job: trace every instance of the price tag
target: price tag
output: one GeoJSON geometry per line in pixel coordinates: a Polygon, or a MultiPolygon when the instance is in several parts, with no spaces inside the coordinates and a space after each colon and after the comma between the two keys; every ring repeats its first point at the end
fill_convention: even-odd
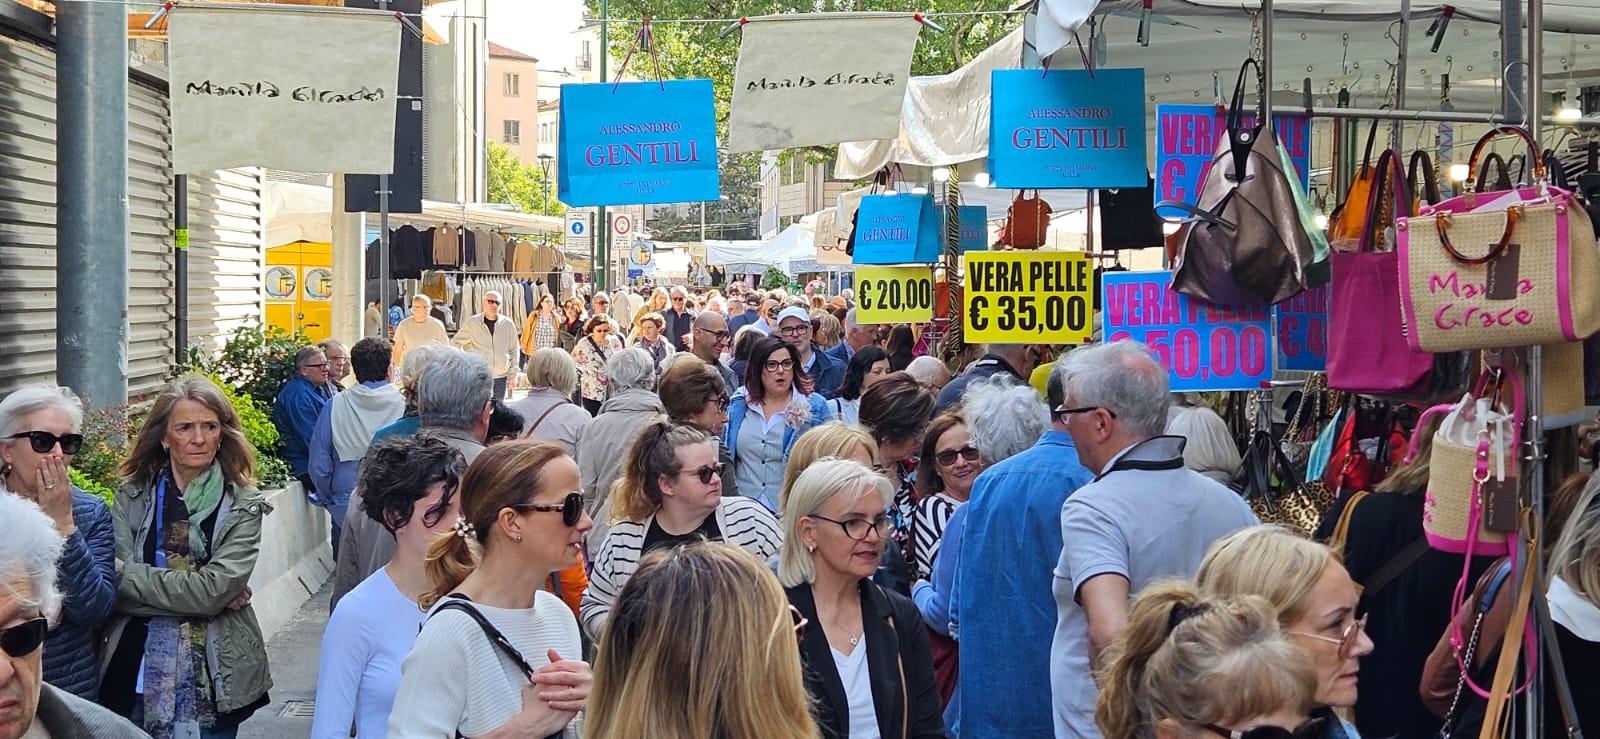
{"type": "Polygon", "coordinates": [[[858,266],[857,271],[856,305],[859,323],[868,324],[897,323],[917,323],[929,321],[932,316],[934,288],[931,268],[926,266],[903,266],[881,267],[858,266]]]}
{"type": "Polygon", "coordinates": [[[1103,274],[1104,334],[1108,342],[1129,339],[1146,343],[1169,371],[1170,389],[1174,392],[1260,389],[1260,382],[1271,379],[1270,316],[1263,306],[1214,306],[1170,290],[1171,272],[1154,272],[1110,272],[1103,274]]]}
{"type": "Polygon", "coordinates": [[[1302,293],[1275,306],[1278,343],[1278,365],[1281,369],[1301,371],[1325,371],[1327,359],[1327,325],[1330,289],[1325,285],[1302,293]]]}
{"type": "Polygon", "coordinates": [[[974,343],[1022,344],[1026,343],[1075,344],[1087,341],[1092,334],[1092,269],[1087,255],[1075,252],[1038,252],[1004,251],[967,253],[964,317],[964,339],[974,343]]]}

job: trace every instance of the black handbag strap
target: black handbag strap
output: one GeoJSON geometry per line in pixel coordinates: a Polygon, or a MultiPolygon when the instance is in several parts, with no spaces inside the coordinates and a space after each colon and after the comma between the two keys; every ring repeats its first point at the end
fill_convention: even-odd
{"type": "Polygon", "coordinates": [[[1381,591],[1415,563],[1429,550],[1430,546],[1425,537],[1418,537],[1405,548],[1385,562],[1372,576],[1363,589],[1363,598],[1367,598],[1381,591]]]}
{"type": "Polygon", "coordinates": [[[1227,116],[1227,131],[1230,143],[1230,148],[1235,164],[1234,171],[1242,178],[1245,171],[1249,153],[1255,141],[1264,129],[1270,130],[1264,110],[1266,93],[1260,88],[1263,80],[1259,63],[1253,58],[1248,58],[1241,66],[1227,116]],[[1255,68],[1259,101],[1257,114],[1253,127],[1245,129],[1243,122],[1244,87],[1246,74],[1251,68],[1255,68]]]}
{"type": "Polygon", "coordinates": [[[1408,165],[1408,174],[1407,179],[1412,191],[1413,197],[1420,194],[1430,204],[1437,204],[1442,200],[1438,185],[1437,173],[1430,156],[1426,151],[1417,150],[1412,153],[1408,165]]]}
{"type": "Polygon", "coordinates": [[[1547,598],[1537,595],[1532,599],[1535,610],[1534,616],[1538,622],[1545,655],[1550,661],[1551,678],[1555,685],[1558,700],[1567,728],[1567,736],[1571,739],[1581,739],[1583,735],[1575,709],[1566,671],[1549,610],[1547,598]]]}
{"type": "Polygon", "coordinates": [[[525,658],[511,643],[484,615],[471,605],[470,600],[463,595],[453,593],[432,612],[436,614],[446,610],[455,610],[465,613],[474,620],[496,648],[511,660],[530,682],[533,680],[534,670],[525,658]]]}

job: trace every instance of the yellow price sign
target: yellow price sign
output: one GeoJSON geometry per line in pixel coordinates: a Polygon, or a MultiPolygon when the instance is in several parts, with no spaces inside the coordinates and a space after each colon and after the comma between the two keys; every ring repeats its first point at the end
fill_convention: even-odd
{"type": "Polygon", "coordinates": [[[918,323],[932,320],[934,289],[931,266],[897,266],[883,267],[859,266],[856,271],[856,294],[858,321],[864,324],[897,323],[918,323]]]}
{"type": "Polygon", "coordinates": [[[1077,252],[1002,251],[965,253],[964,338],[973,343],[1010,343],[1075,344],[1087,341],[1092,335],[1093,271],[1088,255],[1077,252]]]}

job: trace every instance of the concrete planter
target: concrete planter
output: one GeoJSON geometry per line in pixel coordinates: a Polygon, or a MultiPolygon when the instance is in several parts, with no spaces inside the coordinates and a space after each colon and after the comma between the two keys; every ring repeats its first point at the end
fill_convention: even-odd
{"type": "Polygon", "coordinates": [[[263,490],[263,496],[275,509],[264,519],[258,558],[250,582],[253,593],[252,604],[264,636],[269,639],[287,623],[306,601],[326,583],[333,570],[328,513],[307,500],[299,483],[292,480],[285,487],[274,490],[263,490]]]}

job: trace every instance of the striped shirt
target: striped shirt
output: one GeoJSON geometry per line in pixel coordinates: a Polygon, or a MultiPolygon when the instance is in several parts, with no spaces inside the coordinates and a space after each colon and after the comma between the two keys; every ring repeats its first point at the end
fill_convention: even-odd
{"type": "Polygon", "coordinates": [[[914,559],[915,579],[929,579],[938,550],[948,522],[955,511],[965,501],[959,501],[942,492],[926,497],[917,503],[912,518],[914,541],[914,559]]]}
{"type": "MultiPolygon", "coordinates": [[[[588,587],[583,596],[580,611],[585,631],[597,642],[619,592],[638,567],[646,534],[654,520],[652,516],[644,521],[619,521],[612,527],[594,559],[588,587]]],[[[782,542],[782,535],[777,519],[762,505],[748,497],[723,497],[715,514],[722,541],[738,546],[765,562],[777,554],[782,542]]]]}

